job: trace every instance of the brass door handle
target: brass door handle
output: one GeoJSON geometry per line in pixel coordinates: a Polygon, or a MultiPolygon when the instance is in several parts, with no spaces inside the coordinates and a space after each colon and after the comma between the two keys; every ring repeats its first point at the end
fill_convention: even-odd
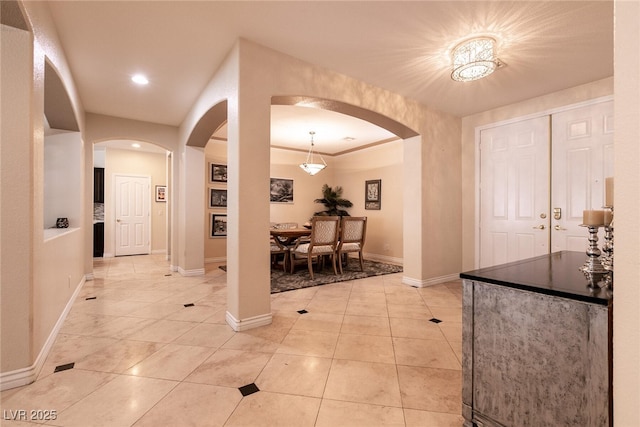
{"type": "Polygon", "coordinates": [[[118,223],[122,221],[119,219],[117,219],[116,222],[118,222],[118,223]]]}
{"type": "Polygon", "coordinates": [[[558,231],[562,230],[566,230],[566,228],[562,228],[560,225],[556,225],[555,224],[554,229],[558,231]]]}
{"type": "Polygon", "coordinates": [[[543,230],[545,229],[545,225],[541,224],[542,225],[531,227],[534,229],[538,229],[543,230]]]}

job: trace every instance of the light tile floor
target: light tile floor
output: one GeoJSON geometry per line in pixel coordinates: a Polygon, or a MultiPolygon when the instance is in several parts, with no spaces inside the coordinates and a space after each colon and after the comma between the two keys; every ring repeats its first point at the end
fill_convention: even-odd
{"type": "Polygon", "coordinates": [[[32,411],[41,416],[55,410],[55,419],[44,424],[59,426],[372,426],[461,426],[461,285],[459,281],[418,289],[401,284],[401,273],[298,290],[272,295],[273,324],[236,334],[225,322],[226,274],[211,263],[203,277],[185,277],[169,272],[164,256],[137,256],[95,260],[95,280],[86,282],[68,316],[35,384],[1,392],[2,426],[41,426],[43,421],[29,420],[32,411]],[[243,397],[239,387],[254,383],[261,390],[243,397]],[[54,367],[74,362],[74,368],[54,373],[54,367]],[[25,409],[27,420],[9,421],[21,417],[25,409]]]}

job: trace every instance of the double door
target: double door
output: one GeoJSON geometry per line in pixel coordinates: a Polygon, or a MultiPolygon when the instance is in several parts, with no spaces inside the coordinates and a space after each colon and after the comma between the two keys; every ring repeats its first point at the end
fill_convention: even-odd
{"type": "Polygon", "coordinates": [[[480,136],[480,268],[564,250],[584,251],[587,246],[587,232],[581,227],[583,210],[601,208],[604,202],[605,177],[613,176],[613,101],[608,101],[483,130],[480,136]]]}

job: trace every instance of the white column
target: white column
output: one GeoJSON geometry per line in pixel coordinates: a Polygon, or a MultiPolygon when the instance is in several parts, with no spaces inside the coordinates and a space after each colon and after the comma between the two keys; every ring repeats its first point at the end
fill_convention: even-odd
{"type": "Polygon", "coordinates": [[[229,325],[236,331],[249,329],[271,323],[270,294],[269,235],[269,181],[270,159],[270,99],[252,99],[252,93],[238,99],[229,100],[228,143],[228,200],[227,213],[228,217],[227,244],[227,281],[228,301],[226,318],[229,325]]]}
{"type": "Polygon", "coordinates": [[[178,204],[179,239],[178,271],[181,275],[188,276],[200,275],[204,274],[204,250],[205,222],[202,214],[205,210],[205,198],[202,190],[205,177],[205,164],[204,149],[199,147],[183,146],[180,156],[178,204]]]}
{"type": "Polygon", "coordinates": [[[403,221],[403,283],[413,286],[420,287],[424,285],[424,268],[428,263],[423,260],[424,253],[423,242],[425,233],[423,216],[424,218],[423,202],[425,195],[424,182],[422,168],[422,161],[423,149],[421,136],[405,139],[403,149],[403,180],[404,184],[403,221]]]}

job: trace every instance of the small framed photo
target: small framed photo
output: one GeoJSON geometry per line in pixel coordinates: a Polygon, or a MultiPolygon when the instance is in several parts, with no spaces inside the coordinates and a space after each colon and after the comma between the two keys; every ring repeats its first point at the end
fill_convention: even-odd
{"type": "Polygon", "coordinates": [[[210,215],[210,238],[221,237],[225,237],[227,234],[227,215],[220,215],[212,213],[210,215]]]}
{"type": "Polygon", "coordinates": [[[227,182],[227,165],[210,163],[209,166],[209,182],[227,182]]]}
{"type": "Polygon", "coordinates": [[[221,189],[209,188],[209,208],[214,208],[227,207],[227,189],[221,189]]]}
{"type": "Polygon", "coordinates": [[[379,179],[377,180],[367,180],[365,183],[365,209],[370,210],[381,210],[381,180],[379,179]]]}
{"type": "Polygon", "coordinates": [[[285,203],[292,204],[294,200],[293,187],[294,179],[278,178],[270,178],[270,203],[285,203]]]}
{"type": "Polygon", "coordinates": [[[155,187],[155,201],[158,202],[166,202],[167,200],[167,186],[157,185],[155,187]]]}

